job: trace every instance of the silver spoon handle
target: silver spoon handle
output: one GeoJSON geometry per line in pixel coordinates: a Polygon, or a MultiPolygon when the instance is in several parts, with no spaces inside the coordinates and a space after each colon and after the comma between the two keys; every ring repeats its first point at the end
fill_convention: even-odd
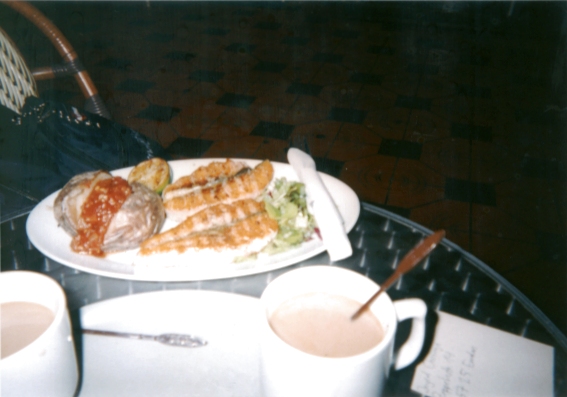
{"type": "Polygon", "coordinates": [[[183,334],[162,334],[158,335],[156,340],[161,343],[166,344],[171,346],[192,347],[199,347],[207,345],[208,342],[202,338],[191,335],[183,334]]]}
{"type": "Polygon", "coordinates": [[[157,335],[151,335],[131,333],[111,331],[87,329],[82,329],[82,333],[94,335],[119,337],[131,339],[148,340],[156,341],[171,346],[176,346],[193,348],[194,347],[201,347],[207,345],[207,341],[199,337],[186,334],[176,334],[172,333],[157,335]]]}

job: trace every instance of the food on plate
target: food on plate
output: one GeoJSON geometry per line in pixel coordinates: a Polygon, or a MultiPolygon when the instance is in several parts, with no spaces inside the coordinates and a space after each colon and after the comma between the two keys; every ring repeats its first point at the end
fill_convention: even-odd
{"type": "Polygon", "coordinates": [[[233,161],[231,158],[223,162],[218,161],[214,161],[205,166],[201,166],[190,174],[179,178],[173,183],[167,186],[164,190],[162,196],[165,201],[176,197],[185,195],[195,190],[200,189],[213,184],[221,183],[224,179],[237,174],[242,171],[249,169],[246,163],[233,161]]]}
{"type": "Polygon", "coordinates": [[[135,182],[130,184],[121,177],[114,177],[106,171],[94,171],[77,175],[70,180],[57,195],[54,204],[54,214],[58,224],[72,237],[71,250],[97,256],[102,256],[107,253],[135,248],[143,241],[159,231],[164,221],[165,213],[161,199],[156,193],[140,183],[135,182]]]}
{"type": "Polygon", "coordinates": [[[176,267],[211,261],[215,264],[237,262],[255,258],[261,252],[271,254],[284,251],[311,238],[315,225],[313,217],[308,213],[304,186],[301,182],[287,181],[284,177],[272,182],[273,168],[269,161],[264,161],[251,170],[245,163],[236,162],[229,159],[224,162],[214,162],[199,168],[191,174],[180,178],[165,189],[163,193],[167,217],[185,218],[177,226],[149,238],[142,243],[134,261],[136,265],[176,267]],[[172,212],[174,202],[179,212],[185,211],[184,215],[172,212]]]}
{"type": "Polygon", "coordinates": [[[171,183],[169,164],[160,158],[141,162],[129,172],[127,180],[104,171],[89,172],[75,176],[64,187],[55,198],[54,211],[57,222],[72,237],[71,246],[72,251],[98,256],[112,252],[139,248],[133,264],[166,267],[189,266],[196,261],[203,263],[231,263],[255,258],[260,253],[273,254],[287,250],[310,239],[316,229],[314,217],[308,212],[304,184],[282,178],[273,180],[274,168],[268,159],[252,167],[245,162],[232,160],[214,161],[171,183]],[[166,217],[170,219],[166,230],[159,233],[166,217]],[[162,189],[161,198],[158,193],[162,189]]]}
{"type": "Polygon", "coordinates": [[[284,178],[280,178],[275,180],[273,187],[264,192],[263,199],[266,210],[273,219],[277,220],[279,230],[277,236],[262,251],[272,254],[287,250],[310,239],[316,230],[316,222],[313,216],[308,210],[306,193],[304,184],[300,182],[290,181],[284,178]]]}
{"type": "Polygon", "coordinates": [[[74,176],[62,189],[55,199],[54,204],[54,212],[58,225],[64,229],[70,236],[75,236],[79,227],[82,206],[92,191],[95,185],[100,181],[105,179],[112,178],[111,174],[105,171],[88,172],[74,176]]]}
{"type": "Polygon", "coordinates": [[[158,194],[161,194],[165,187],[170,183],[171,175],[169,164],[164,160],[160,158],[153,158],[142,162],[135,166],[130,172],[127,179],[128,183],[132,184],[135,182],[141,183],[158,194]]]}
{"type": "Polygon", "coordinates": [[[132,189],[132,193],[112,219],[105,234],[104,239],[103,251],[108,252],[137,248],[141,242],[150,237],[159,231],[164,222],[165,214],[162,201],[158,195],[143,185],[136,183],[131,184],[132,189]]]}
{"type": "Polygon", "coordinates": [[[246,199],[237,201],[231,204],[219,204],[206,208],[185,220],[173,228],[153,236],[142,243],[140,248],[142,254],[151,252],[151,248],[156,247],[162,244],[182,239],[194,233],[213,228],[228,225],[243,219],[254,214],[265,211],[265,207],[263,202],[252,199],[246,199]]]}
{"type": "MultiPolygon", "coordinates": [[[[238,172],[246,168],[243,166],[237,172],[231,165],[231,174],[217,176],[211,174],[211,178],[199,179],[202,181],[206,180],[206,184],[198,185],[193,189],[189,189],[185,194],[177,195],[169,195],[175,188],[167,189],[164,192],[164,206],[168,217],[173,220],[179,222],[196,213],[210,206],[218,204],[229,204],[239,200],[259,197],[272,179],[274,171],[271,163],[267,159],[252,169],[242,172],[238,172]]],[[[170,186],[178,186],[176,182],[170,186]]],[[[210,165],[211,169],[214,165],[210,165]]]]}
{"type": "Polygon", "coordinates": [[[278,231],[277,221],[271,218],[264,210],[229,224],[192,233],[182,238],[170,240],[154,246],[141,248],[133,263],[139,265],[167,267],[188,266],[194,263],[209,263],[214,264],[231,263],[237,257],[250,255],[259,251],[269,243],[276,235],[278,231]]]}

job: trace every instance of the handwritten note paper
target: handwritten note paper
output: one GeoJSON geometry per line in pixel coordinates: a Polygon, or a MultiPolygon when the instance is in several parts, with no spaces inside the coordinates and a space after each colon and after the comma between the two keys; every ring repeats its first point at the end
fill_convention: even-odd
{"type": "Polygon", "coordinates": [[[412,390],[431,397],[441,397],[530,396],[549,397],[553,396],[553,347],[536,342],[477,323],[439,311],[439,321],[436,328],[432,346],[425,360],[417,366],[411,386],[412,390]]]}

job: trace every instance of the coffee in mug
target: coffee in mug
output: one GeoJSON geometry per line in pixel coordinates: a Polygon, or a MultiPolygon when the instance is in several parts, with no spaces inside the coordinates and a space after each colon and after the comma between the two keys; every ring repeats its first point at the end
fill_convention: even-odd
{"type": "Polygon", "coordinates": [[[360,307],[360,303],[348,297],[321,292],[313,292],[294,297],[282,303],[271,315],[269,323],[274,332],[284,341],[290,345],[309,354],[325,357],[346,357],[356,355],[369,350],[380,343],[384,335],[384,331],[380,323],[371,311],[365,311],[355,321],[350,318],[360,307]]]}
{"type": "Polygon", "coordinates": [[[287,272],[274,279],[264,290],[260,299],[264,313],[261,325],[260,340],[260,379],[263,397],[305,396],[350,397],[376,397],[381,395],[390,371],[400,369],[410,364],[418,357],[424,343],[426,306],[420,299],[406,299],[392,302],[387,293],[381,294],[364,313],[365,320],[361,317],[351,321],[353,314],[380,288],[377,284],[360,273],[337,266],[323,265],[301,267],[287,272]],[[411,331],[406,341],[398,348],[394,349],[394,342],[398,323],[407,319],[412,321],[411,331]]]}
{"type": "Polygon", "coordinates": [[[0,272],[1,347],[0,380],[2,397],[38,396],[71,397],[76,393],[79,376],[70,320],[64,289],[52,278],[37,272],[16,270],[12,271],[0,272]]]}
{"type": "Polygon", "coordinates": [[[46,307],[40,304],[29,302],[5,302],[0,305],[0,316],[1,354],[1,360],[13,354],[26,347],[44,333],[53,321],[54,317],[54,313],[46,307]]]}

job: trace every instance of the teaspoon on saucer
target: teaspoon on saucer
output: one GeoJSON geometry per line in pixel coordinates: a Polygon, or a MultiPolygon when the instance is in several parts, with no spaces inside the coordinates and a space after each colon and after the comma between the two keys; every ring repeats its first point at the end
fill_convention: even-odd
{"type": "Polygon", "coordinates": [[[189,347],[187,348],[201,347],[207,345],[207,341],[199,337],[191,335],[170,333],[157,335],[152,335],[131,333],[99,330],[83,329],[80,331],[84,334],[107,336],[112,336],[132,339],[156,341],[170,346],[189,347]]]}

